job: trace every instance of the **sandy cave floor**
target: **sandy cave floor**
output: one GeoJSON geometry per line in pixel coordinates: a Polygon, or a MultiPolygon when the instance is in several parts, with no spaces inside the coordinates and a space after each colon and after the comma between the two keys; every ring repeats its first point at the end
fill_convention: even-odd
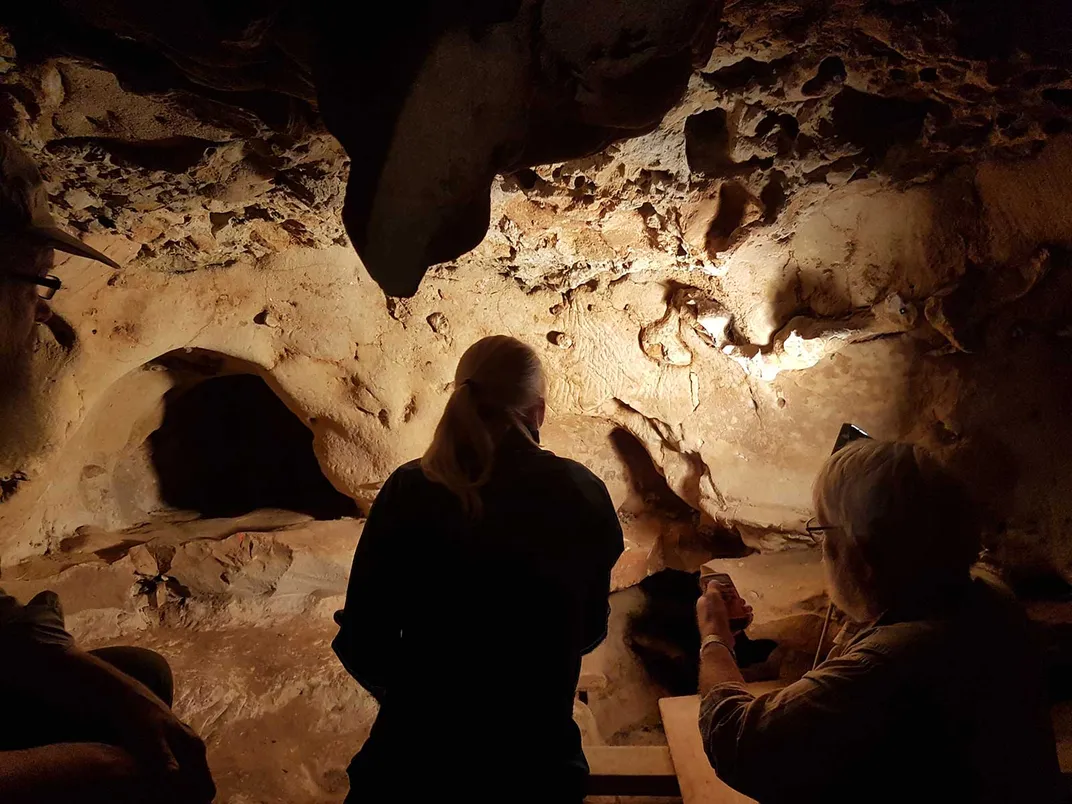
{"type": "Polygon", "coordinates": [[[329,647],[335,630],[331,621],[292,621],[267,628],[245,627],[215,631],[194,631],[178,628],[153,629],[121,642],[156,650],[168,658],[176,677],[176,712],[202,735],[209,747],[209,759],[218,787],[220,804],[317,804],[341,801],[349,787],[344,768],[367,735],[375,715],[375,705],[344,672],[329,647]]]}
{"type": "MultiPolygon", "coordinates": [[[[247,626],[211,631],[172,627],[154,628],[122,639],[84,643],[89,648],[112,644],[133,644],[158,651],[169,659],[176,677],[176,712],[204,736],[219,792],[217,804],[334,804],[343,800],[349,787],[345,767],[372,727],[376,705],[346,674],[330,649],[335,627],[328,617],[304,619],[294,618],[265,627],[247,626]]],[[[620,641],[603,647],[585,666],[611,672],[605,694],[593,694],[590,705],[597,722],[617,731],[606,743],[664,743],[654,708],[660,692],[642,681],[643,671],[620,641]]],[[[621,612],[635,605],[637,596],[628,592],[615,595],[621,612]]],[[[612,640],[619,638],[625,617],[618,616],[612,624],[612,640]]],[[[637,804],[679,801],[675,799],[622,799],[637,804]]],[[[591,804],[610,804],[615,798],[590,798],[591,804]]],[[[586,728],[586,740],[598,739],[586,728]]]]}
{"type": "MultiPolygon", "coordinates": [[[[342,801],[349,787],[345,768],[368,734],[376,714],[376,703],[346,673],[330,648],[337,629],[330,616],[344,602],[340,593],[311,597],[291,611],[286,604],[282,613],[263,610],[266,604],[209,604],[210,617],[195,607],[174,610],[143,628],[120,627],[121,633],[108,633],[106,610],[85,610],[67,618],[69,626],[84,649],[120,644],[143,646],[163,654],[172,666],[176,684],[175,712],[205,738],[218,791],[217,804],[328,804],[342,801]]],[[[589,708],[578,716],[585,744],[664,744],[656,701],[666,692],[653,683],[626,644],[627,618],[644,604],[641,590],[632,588],[611,595],[612,611],[607,641],[584,661],[584,675],[600,679],[589,695],[589,708]]],[[[291,545],[310,538],[338,564],[352,549],[351,525],[345,522],[317,522],[279,512],[258,512],[233,520],[184,521],[182,516],[165,517],[140,535],[146,537],[183,528],[179,542],[221,549],[242,536],[260,539],[288,539],[291,545]],[[334,544],[345,541],[345,552],[334,544]]],[[[54,577],[19,585],[18,595],[26,597],[39,586],[65,586],[54,577]]],[[[653,804],[678,800],[629,798],[622,801],[653,804]]],[[[592,803],[608,804],[616,799],[591,798],[592,803]]],[[[204,561],[205,576],[214,564],[204,561]]],[[[187,582],[204,582],[189,574],[187,582]]]]}
{"type": "MultiPolygon", "coordinates": [[[[338,804],[349,789],[344,769],[370,729],[376,706],[341,669],[329,647],[335,626],[327,619],[320,621],[292,620],[269,628],[247,627],[213,631],[192,631],[181,628],[158,628],[121,641],[157,650],[168,658],[176,674],[176,711],[205,737],[218,790],[217,804],[338,804]]],[[[656,717],[644,718],[646,710],[659,693],[648,685],[631,687],[629,676],[643,670],[620,654],[612,660],[625,677],[611,680],[606,697],[593,696],[592,712],[608,726],[638,717],[653,722],[624,728],[607,743],[662,743],[656,717]]],[[[1063,769],[1072,768],[1072,704],[1059,704],[1053,711],[1063,769]]],[[[679,799],[622,799],[622,804],[671,804],[679,799]]],[[[590,798],[588,804],[610,804],[615,798],[590,798]]]]}
{"type": "MultiPolygon", "coordinates": [[[[230,571],[227,590],[255,594],[244,602],[233,596],[195,598],[158,616],[127,615],[114,622],[115,610],[105,608],[107,592],[115,582],[122,596],[131,594],[129,556],[103,565],[81,565],[48,577],[6,582],[21,598],[53,585],[74,605],[78,596],[66,594],[92,581],[105,597],[85,599],[67,622],[85,649],[125,643],[157,650],[169,660],[176,678],[176,712],[204,737],[219,792],[217,804],[329,804],[341,802],[349,789],[345,768],[368,734],[376,714],[376,702],[347,675],[330,648],[336,629],[331,614],[340,606],[357,523],[351,520],[317,522],[299,515],[261,510],[232,520],[186,520],[177,513],[136,531],[146,545],[163,538],[179,546],[171,568],[194,595],[230,571]],[[270,575],[281,547],[304,551],[302,561],[293,560],[270,594],[259,583],[270,575]],[[236,567],[235,556],[249,563],[236,567]]],[[[582,685],[589,679],[588,708],[577,716],[585,744],[635,745],[666,744],[658,713],[658,699],[669,693],[654,682],[628,644],[630,618],[645,606],[645,593],[636,586],[612,594],[608,638],[583,664],[582,685]]],[[[749,596],[760,582],[771,590],[756,605],[776,606],[812,593],[809,585],[791,588],[809,554],[800,552],[726,560],[749,596]]],[[[1072,703],[1054,707],[1054,718],[1063,768],[1072,770],[1072,703]]],[[[97,532],[86,539],[94,557],[108,554],[98,547],[115,539],[97,532]]],[[[652,804],[677,800],[628,798],[623,804],[652,804]]],[[[1053,620],[1056,614],[1033,612],[1036,619],[1053,620]]],[[[590,803],[608,804],[615,799],[592,799],[590,803]]],[[[792,625],[793,617],[777,621],[792,625]]]]}

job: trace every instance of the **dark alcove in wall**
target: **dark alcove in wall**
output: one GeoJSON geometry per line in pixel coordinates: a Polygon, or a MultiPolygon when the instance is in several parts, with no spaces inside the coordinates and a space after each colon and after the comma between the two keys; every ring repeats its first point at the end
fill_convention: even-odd
{"type": "Polygon", "coordinates": [[[634,435],[624,428],[616,428],[611,432],[610,437],[614,449],[624,464],[628,476],[628,480],[636,495],[642,499],[645,506],[672,518],[691,519],[696,518],[697,512],[673,492],[662,473],[658,469],[643,445],[634,435]]]}
{"type": "Polygon", "coordinates": [[[152,461],[159,478],[161,498],[170,506],[199,512],[203,517],[231,517],[264,508],[277,508],[301,512],[323,520],[360,514],[355,501],[335,489],[321,472],[313,450],[313,435],[258,376],[246,374],[212,377],[183,392],[174,391],[166,398],[163,425],[150,436],[152,461]]]}

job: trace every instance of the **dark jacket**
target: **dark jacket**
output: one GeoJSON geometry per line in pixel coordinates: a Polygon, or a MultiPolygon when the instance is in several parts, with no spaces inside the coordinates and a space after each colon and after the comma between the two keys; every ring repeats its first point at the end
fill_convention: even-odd
{"type": "Polygon", "coordinates": [[[617,515],[604,484],[582,465],[540,449],[519,436],[511,436],[497,454],[492,477],[482,491],[483,513],[476,519],[465,515],[457,498],[444,487],[428,480],[416,462],[404,465],[391,476],[376,499],[356,551],[344,609],[335,616],[341,628],[332,646],[348,671],[382,703],[371,735],[351,767],[351,801],[391,800],[424,789],[460,793],[466,801],[495,800],[546,782],[551,790],[582,783],[586,770],[572,711],[582,654],[594,648],[606,634],[611,569],[624,547],[617,515]]]}

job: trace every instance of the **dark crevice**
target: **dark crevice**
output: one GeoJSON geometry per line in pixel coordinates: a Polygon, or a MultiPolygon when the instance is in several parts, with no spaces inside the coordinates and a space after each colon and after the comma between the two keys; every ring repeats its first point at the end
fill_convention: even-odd
{"type": "Polygon", "coordinates": [[[6,502],[9,499],[16,493],[22,483],[28,480],[28,476],[23,471],[17,471],[7,476],[0,477],[0,503],[6,502]]]}
{"type": "MultiPolygon", "coordinates": [[[[947,126],[937,131],[931,139],[932,142],[943,144],[951,149],[966,148],[978,148],[986,145],[993,129],[993,123],[988,122],[976,124],[966,123],[947,126]]],[[[1011,136],[1015,136],[1016,132],[1011,128],[1015,122],[1015,118],[1005,128],[1010,129],[1006,132],[1011,136]]]]}
{"type": "Polygon", "coordinates": [[[762,137],[772,133],[777,127],[786,136],[791,139],[795,139],[799,136],[800,127],[799,123],[793,115],[784,113],[781,114],[770,112],[760,122],[757,126],[756,131],[757,135],[762,137]]]}
{"type": "Polygon", "coordinates": [[[1020,88],[1028,90],[1034,89],[1045,83],[1060,82],[1066,76],[1061,71],[1054,69],[1034,69],[1027,71],[1020,75],[1016,82],[1020,88]]]}
{"type": "Polygon", "coordinates": [[[1043,132],[1049,136],[1056,136],[1066,132],[1072,129],[1072,125],[1067,119],[1056,117],[1049,120],[1043,125],[1043,132]]]}
{"type": "Polygon", "coordinates": [[[734,163],[729,155],[731,139],[728,123],[728,113],[724,109],[716,108],[691,115],[685,122],[685,138],[686,160],[692,172],[704,172],[718,173],[734,163]]]}
{"type": "Polygon", "coordinates": [[[665,516],[682,519],[693,519],[697,513],[670,489],[664,476],[658,469],[642,443],[631,433],[623,428],[616,428],[610,435],[613,448],[626,468],[629,483],[635,494],[642,498],[647,508],[658,511],[665,516]]]}
{"type": "Polygon", "coordinates": [[[733,236],[743,223],[750,197],[746,189],[735,182],[725,182],[720,186],[718,211],[709,228],[707,236],[707,249],[709,254],[714,255],[726,250],[732,242],[733,236]]]}
{"type": "Polygon", "coordinates": [[[1072,107],[1072,88],[1049,88],[1042,92],[1043,99],[1060,106],[1072,107]]]}
{"type": "MultiPolygon", "coordinates": [[[[695,619],[696,600],[699,595],[699,574],[669,569],[654,574],[641,581],[639,586],[644,595],[644,607],[629,617],[626,632],[626,642],[652,679],[667,690],[670,695],[695,695],[698,679],[700,638],[695,619]]],[[[771,640],[751,640],[743,633],[738,636],[735,648],[739,665],[743,668],[766,661],[778,644],[771,640]]]]}
{"type": "Polygon", "coordinates": [[[764,206],[764,222],[768,224],[773,223],[781,212],[787,197],[788,178],[783,171],[773,171],[770,180],[761,192],[760,199],[764,206]]]}
{"type": "Polygon", "coordinates": [[[290,411],[261,378],[247,373],[206,379],[183,393],[178,387],[166,397],[163,425],[150,436],[152,461],[159,478],[161,498],[172,507],[199,512],[203,517],[232,517],[263,508],[278,508],[308,514],[320,519],[334,519],[359,513],[355,501],[335,489],[324,476],[313,451],[313,433],[290,411]]]}
{"type": "Polygon", "coordinates": [[[738,90],[749,86],[766,87],[772,86],[778,79],[779,74],[791,63],[791,57],[784,57],[767,62],[759,61],[750,57],[746,57],[726,67],[702,75],[704,80],[713,86],[725,90],[738,90]]]}
{"type": "Polygon", "coordinates": [[[936,104],[931,101],[912,101],[869,94],[847,87],[834,99],[832,118],[835,136],[862,148],[869,155],[880,158],[896,144],[916,142],[921,135],[925,119],[936,104]]]}
{"type": "MultiPolygon", "coordinates": [[[[768,169],[773,166],[773,159],[754,156],[743,162],[735,162],[731,156],[733,138],[729,126],[729,117],[725,109],[717,108],[690,115],[685,124],[685,140],[686,160],[692,172],[712,176],[732,176],[745,174],[755,170],[768,169]]],[[[791,119],[791,114],[779,116],[791,119]]]]}
{"type": "Polygon", "coordinates": [[[200,162],[208,149],[219,144],[210,140],[186,136],[177,136],[154,140],[127,141],[105,137],[74,137],[55,141],[46,146],[49,152],[55,153],[70,147],[90,146],[99,148],[109,154],[115,163],[176,174],[185,173],[200,162]]]}
{"type": "Polygon", "coordinates": [[[803,93],[807,95],[818,95],[829,86],[834,83],[840,83],[847,77],[846,67],[842,59],[836,56],[831,56],[822,61],[815,76],[804,84],[802,88],[803,93]]]}

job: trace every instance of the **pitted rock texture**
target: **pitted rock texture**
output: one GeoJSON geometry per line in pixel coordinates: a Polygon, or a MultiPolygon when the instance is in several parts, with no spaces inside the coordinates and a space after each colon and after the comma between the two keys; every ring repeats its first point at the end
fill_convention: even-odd
{"type": "MultiPolygon", "coordinates": [[[[17,45],[32,54],[66,52],[100,61],[144,87],[193,90],[195,105],[217,104],[221,90],[233,92],[237,104],[269,119],[287,140],[296,132],[295,118],[309,118],[313,105],[348,152],[360,156],[347,182],[346,228],[370,271],[390,294],[412,296],[429,264],[458,256],[479,242],[488,225],[487,189],[496,172],[593,152],[614,140],[652,127],[683,93],[694,63],[703,63],[713,44],[722,2],[681,0],[654,5],[624,0],[580,3],[575,0],[488,0],[478,3],[432,3],[425,0],[377,9],[373,31],[370,15],[324,3],[237,4],[223,13],[211,3],[193,2],[178,23],[127,0],[90,5],[58,0],[30,9],[14,9],[5,15],[17,45]]],[[[261,152],[271,170],[279,170],[279,154],[261,152]]],[[[298,167],[284,158],[285,171],[298,167]]]]}
{"type": "MultiPolygon", "coordinates": [[[[631,532],[630,577],[683,559],[665,541],[710,558],[729,529],[754,548],[773,549],[802,540],[811,482],[842,420],[856,421],[877,436],[922,440],[965,469],[989,506],[992,543],[1012,561],[1068,573],[1067,504],[1054,493],[1070,472],[1060,387],[1067,375],[1068,248],[1072,240],[1063,194],[1072,166],[1072,139],[1062,133],[1069,64],[1058,41],[1069,12],[1056,5],[1042,24],[1012,19],[1007,42],[994,42],[968,6],[951,1],[923,14],[913,4],[851,2],[787,7],[738,1],[726,7],[720,42],[663,120],[639,99],[636,112],[652,130],[583,158],[488,176],[491,229],[475,250],[435,266],[412,298],[386,300],[339,239],[345,156],[316,118],[298,24],[283,47],[284,3],[264,27],[193,14],[183,25],[223,25],[250,37],[246,52],[201,35],[197,57],[183,51],[188,29],[165,30],[117,2],[88,34],[81,5],[46,32],[13,11],[4,47],[2,120],[47,168],[56,215],[127,265],[119,275],[71,259],[56,268],[67,285],[55,305],[69,329],[41,333],[38,366],[49,431],[44,446],[4,468],[3,551],[13,559],[56,547],[80,525],[126,528],[152,513],[155,498],[140,455],[177,375],[162,359],[182,349],[210,356],[220,372],[258,373],[313,432],[320,465],[337,488],[366,503],[393,467],[423,450],[443,403],[457,357],[476,337],[508,331],[537,345],[551,375],[549,445],[587,461],[610,482],[631,532]],[[701,527],[679,517],[646,518],[623,453],[609,438],[621,430],[641,444],[673,493],[701,516],[701,527]],[[110,29],[139,43],[116,49],[110,29]]],[[[418,63],[398,115],[393,134],[353,163],[367,173],[438,118],[418,113],[425,74],[418,63]]],[[[498,46],[519,17],[487,7],[486,38],[472,27],[428,40],[458,56],[434,61],[433,73],[498,46]]],[[[599,124],[626,125],[633,89],[599,77],[597,63],[571,110],[594,107],[599,124]]],[[[448,192],[416,216],[406,214],[405,196],[424,204],[423,184],[400,181],[384,223],[403,239],[451,199],[448,192]]],[[[568,63],[611,29],[593,24],[570,29],[545,3],[547,35],[568,63]]],[[[470,181],[473,155],[461,145],[425,179],[453,165],[470,181]]]]}
{"type": "MultiPolygon", "coordinates": [[[[785,3],[689,0],[653,4],[618,0],[487,0],[477,3],[410,2],[379,9],[375,21],[319,3],[237,3],[223,13],[211,3],[193,2],[179,20],[129,0],[100,2],[44,1],[4,10],[0,23],[8,28],[7,58],[17,51],[21,69],[0,106],[0,120],[40,148],[47,145],[123,165],[102,172],[109,185],[125,174],[160,169],[197,174],[188,189],[215,200],[211,221],[172,220],[196,231],[190,244],[168,237],[152,251],[204,266],[235,250],[259,256],[290,244],[321,245],[339,238],[340,179],[346,183],[345,227],[371,273],[389,293],[411,295],[430,264],[456,258],[477,244],[490,224],[487,189],[496,174],[595,153],[614,141],[649,132],[689,87],[670,120],[642,143],[650,182],[703,196],[689,220],[698,257],[716,261],[750,228],[776,221],[791,196],[808,184],[838,184],[876,174],[914,183],[988,156],[1025,156],[1070,127],[1070,8],[1057,0],[916,3],[897,0],[785,3]],[[77,94],[87,76],[68,76],[76,67],[52,63],[55,56],[87,60],[115,73],[124,87],[153,96],[173,108],[152,116],[165,131],[128,120],[133,109],[77,110],[77,94]],[[339,152],[325,143],[320,115],[355,161],[347,180],[339,152]],[[74,116],[55,108],[74,87],[74,116]],[[183,125],[183,114],[213,125],[183,125]],[[310,219],[310,207],[324,216],[322,226],[310,219]]],[[[143,188],[94,190],[90,181],[66,203],[83,226],[133,230],[117,217],[123,195],[185,217],[191,211],[143,188]]],[[[576,173],[569,178],[581,197],[600,194],[576,173]]]]}

